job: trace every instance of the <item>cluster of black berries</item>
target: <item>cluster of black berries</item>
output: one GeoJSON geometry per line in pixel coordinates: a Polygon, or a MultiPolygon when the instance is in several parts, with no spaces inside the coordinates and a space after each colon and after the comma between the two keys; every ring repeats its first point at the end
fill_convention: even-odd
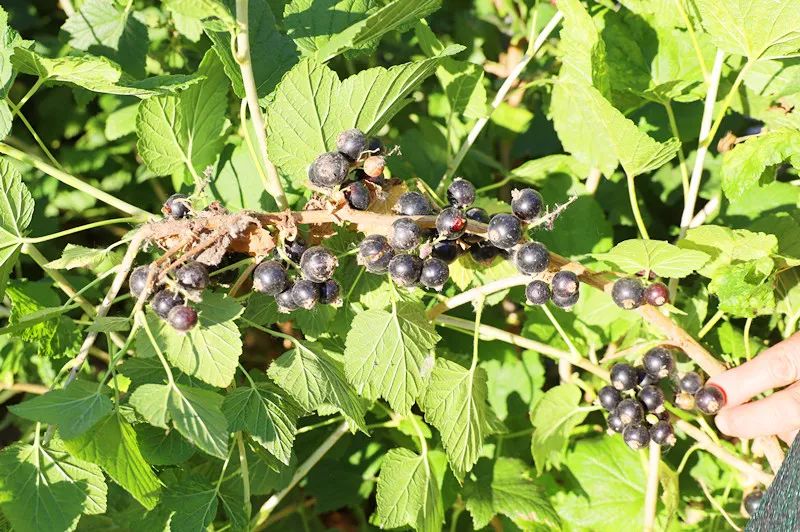
{"type": "Polygon", "coordinates": [[[598,400],[601,406],[609,412],[607,423],[610,432],[621,433],[626,444],[635,450],[645,447],[651,440],[666,450],[675,444],[675,436],[666,407],[667,398],[665,392],[675,393],[672,403],[682,409],[689,410],[696,407],[706,414],[716,414],[725,402],[724,395],[718,387],[711,385],[704,386],[703,378],[695,372],[688,372],[680,376],[676,375],[674,351],[664,347],[654,347],[644,355],[641,367],[620,363],[613,366],[610,373],[611,385],[603,387],[598,393],[598,400]]]}
{"type": "Polygon", "coordinates": [[[669,301],[669,291],[666,285],[660,282],[655,282],[645,286],[640,279],[633,277],[617,279],[612,288],[612,297],[615,303],[620,307],[627,310],[631,310],[637,308],[646,303],[653,306],[661,306],[665,304],[669,301]]]}
{"type": "MultiPolygon", "coordinates": [[[[210,278],[208,270],[204,264],[194,261],[187,261],[174,272],[174,278],[159,282],[154,271],[155,290],[150,303],[151,307],[158,316],[165,320],[176,330],[180,332],[186,332],[195,326],[198,320],[197,310],[186,304],[187,300],[199,300],[200,293],[210,284],[210,278]]],[[[163,209],[164,213],[173,218],[178,219],[188,216],[192,209],[185,194],[173,194],[165,203],[163,209]]],[[[129,286],[132,296],[138,299],[147,287],[150,265],[143,265],[134,269],[129,278],[129,286]]]]}
{"type": "Polygon", "coordinates": [[[283,249],[284,255],[283,260],[269,259],[261,262],[253,271],[253,289],[258,292],[274,296],[279,310],[285,313],[301,308],[309,310],[319,303],[324,304],[337,305],[341,303],[341,286],[332,277],[338,263],[336,256],[329,250],[322,246],[307,247],[301,239],[297,238],[292,241],[287,241],[283,249]],[[289,267],[299,270],[299,276],[290,276],[289,267]]]}

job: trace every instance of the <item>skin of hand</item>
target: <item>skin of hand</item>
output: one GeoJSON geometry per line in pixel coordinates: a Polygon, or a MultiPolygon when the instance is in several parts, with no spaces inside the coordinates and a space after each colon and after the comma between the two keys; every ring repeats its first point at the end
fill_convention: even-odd
{"type": "Polygon", "coordinates": [[[800,331],[789,338],[769,348],[750,361],[715,376],[709,380],[708,384],[714,385],[723,390],[727,398],[726,406],[717,414],[715,421],[720,431],[730,436],[749,439],[761,436],[776,435],[791,444],[800,429],[800,331]],[[780,388],[767,397],[751,401],[758,394],[780,388]]]}

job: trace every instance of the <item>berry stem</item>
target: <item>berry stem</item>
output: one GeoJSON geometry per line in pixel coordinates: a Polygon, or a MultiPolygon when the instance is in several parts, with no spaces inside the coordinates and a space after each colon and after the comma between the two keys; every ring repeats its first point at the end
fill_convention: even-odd
{"type": "Polygon", "coordinates": [[[659,474],[661,451],[659,445],[651,441],[649,447],[649,456],[647,472],[647,479],[645,497],[645,506],[643,528],[644,532],[652,532],[655,528],[655,524],[658,496],[659,474]]]}
{"type": "Polygon", "coordinates": [[[117,224],[134,224],[142,221],[141,217],[124,217],[98,221],[47,235],[38,237],[31,237],[20,239],[27,244],[33,244],[45,242],[80,232],[103,226],[117,224]]]}
{"type": "Polygon", "coordinates": [[[242,496],[245,506],[244,510],[247,517],[249,519],[252,513],[252,509],[249,466],[247,458],[246,449],[244,441],[244,437],[241,431],[237,432],[236,433],[235,437],[237,444],[241,472],[243,493],[242,496]]]}
{"type": "Polygon", "coordinates": [[[642,237],[648,241],[650,238],[641,215],[636,192],[634,176],[632,173],[626,172],[627,185],[630,204],[637,227],[642,237]]]}

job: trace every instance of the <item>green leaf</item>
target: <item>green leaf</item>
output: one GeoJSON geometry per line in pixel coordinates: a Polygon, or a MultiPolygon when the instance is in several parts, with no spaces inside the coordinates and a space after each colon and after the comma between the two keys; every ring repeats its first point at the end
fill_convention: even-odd
{"type": "Polygon", "coordinates": [[[197,388],[193,388],[181,385],[173,387],[168,398],[168,408],[170,416],[176,429],[188,440],[205,452],[213,456],[224,459],[227,455],[229,432],[227,426],[227,421],[221,409],[223,397],[214,392],[197,388]]]}
{"type": "Polygon", "coordinates": [[[97,423],[87,432],[77,438],[63,441],[70,454],[82,460],[99,465],[114,481],[125,489],[143,506],[148,509],[154,508],[158,502],[161,484],[140,452],[134,429],[117,412],[109,415],[97,423]]]}
{"type": "Polygon", "coordinates": [[[721,268],[733,263],[756,260],[769,257],[778,251],[778,241],[774,235],[754,232],[743,229],[733,229],[726,227],[714,225],[704,225],[687,231],[686,237],[678,242],[678,247],[684,250],[697,250],[706,254],[710,259],[702,268],[698,270],[701,275],[711,278],[716,276],[721,268]]]}
{"type": "Polygon", "coordinates": [[[563,26],[560,35],[561,39],[560,48],[562,63],[559,79],[594,86],[604,95],[609,95],[610,88],[606,64],[606,55],[605,44],[601,37],[599,32],[592,19],[581,2],[577,0],[562,0],[558,7],[564,15],[563,26]]]}
{"type": "Polygon", "coordinates": [[[368,134],[374,134],[408,103],[407,95],[433,73],[444,58],[461,50],[460,46],[451,46],[435,57],[416,62],[398,65],[388,69],[380,67],[367,69],[341,82],[331,68],[308,59],[303,60],[288,72],[276,89],[273,100],[267,107],[268,146],[270,157],[286,180],[298,187],[304,186],[307,166],[318,154],[334,149],[336,138],[341,131],[356,127],[368,134]]]}
{"type": "Polygon", "coordinates": [[[214,18],[218,18],[228,27],[234,27],[235,23],[234,16],[225,3],[219,0],[164,0],[165,7],[174,12],[190,17],[199,19],[214,18]]]}
{"type": "Polygon", "coordinates": [[[373,11],[381,4],[375,0],[335,0],[331,2],[316,2],[312,0],[291,0],[284,8],[284,22],[288,34],[302,51],[304,55],[313,55],[328,44],[330,40],[350,26],[367,18],[369,12],[373,11]]]}
{"type": "Polygon", "coordinates": [[[228,81],[219,60],[213,51],[208,51],[204,57],[198,70],[199,74],[205,77],[203,81],[187,89],[178,95],[152,98],[140,104],[137,117],[138,151],[147,166],[158,175],[169,175],[187,167],[191,173],[202,174],[206,167],[214,163],[224,144],[224,133],[228,125],[226,118],[228,81]]]}
{"type": "Polygon", "coordinates": [[[537,470],[540,474],[550,466],[559,467],[563,459],[572,429],[579,425],[586,417],[589,409],[580,406],[581,390],[574,384],[563,384],[548,390],[536,404],[533,409],[531,416],[531,422],[535,429],[532,437],[531,450],[537,470]]]}
{"type": "Polygon", "coordinates": [[[768,132],[738,145],[728,152],[724,153],[722,167],[722,187],[727,197],[732,201],[736,201],[754,187],[774,182],[777,166],[788,160],[795,167],[800,167],[800,132],[786,129],[768,132]]]}
{"type": "Polygon", "coordinates": [[[719,297],[719,310],[735,316],[746,317],[753,317],[764,314],[773,314],[775,307],[775,301],[771,277],[775,262],[769,258],[763,258],[753,261],[725,266],[716,271],[708,287],[709,291],[719,297]]]}
{"type": "Polygon", "coordinates": [[[101,266],[105,266],[112,267],[118,265],[121,261],[121,255],[115,251],[111,251],[106,248],[102,249],[95,249],[73,244],[67,244],[63,250],[61,258],[49,262],[46,266],[51,269],[64,269],[69,270],[77,268],[84,268],[95,269],[101,266]]]}
{"type": "Polygon", "coordinates": [[[487,402],[487,379],[485,370],[479,367],[467,369],[456,363],[439,357],[436,362],[429,381],[419,402],[427,421],[439,430],[453,473],[461,481],[478,459],[484,440],[488,436],[504,429],[487,402]]]}
{"type": "Polygon", "coordinates": [[[21,239],[25,236],[27,228],[31,221],[34,204],[33,200],[27,188],[23,183],[19,171],[6,159],[0,159],[0,300],[3,297],[10,273],[15,263],[22,245],[21,239]]]}
{"type": "Polygon", "coordinates": [[[169,413],[169,400],[171,391],[171,387],[167,385],[149,383],[140,385],[134,390],[129,399],[130,405],[134,407],[139,414],[151,425],[165,429],[168,429],[169,413]]]}
{"type": "MultiPolygon", "coordinates": [[[[225,387],[231,384],[242,350],[241,335],[234,321],[243,311],[242,307],[233,299],[222,294],[206,291],[203,296],[203,301],[194,305],[198,313],[198,325],[185,334],[177,332],[165,322],[152,314],[148,314],[147,318],[149,326],[155,337],[162,352],[173,365],[191,377],[195,377],[213,386],[225,387]]],[[[136,339],[137,355],[144,357],[157,356],[146,332],[140,329],[136,339]]]]}
{"type": "Polygon", "coordinates": [[[163,503],[165,507],[174,512],[170,520],[169,528],[171,532],[193,532],[206,530],[213,520],[217,512],[218,504],[216,488],[211,483],[189,480],[173,486],[165,491],[163,503]]]}
{"type": "Polygon", "coordinates": [[[141,452],[146,461],[153,466],[181,464],[193,456],[195,452],[195,448],[175,430],[164,430],[145,424],[138,424],[135,428],[141,452]]]}
{"type": "Polygon", "coordinates": [[[398,302],[392,312],[381,310],[369,310],[356,315],[346,339],[345,358],[345,371],[348,379],[361,395],[371,400],[381,397],[387,400],[393,409],[404,414],[410,412],[411,407],[422,391],[433,367],[434,360],[432,350],[440,338],[425,316],[425,309],[419,302],[398,302]]]}
{"type": "Polygon", "coordinates": [[[230,431],[246,430],[255,440],[283,463],[289,465],[298,417],[303,413],[298,405],[280,389],[268,382],[258,382],[255,387],[238,387],[225,398],[222,409],[228,421],[230,431]]]}
{"type": "Polygon", "coordinates": [[[579,162],[572,156],[561,154],[557,154],[538,158],[525,162],[510,172],[514,180],[534,185],[539,185],[554,173],[562,173],[574,176],[583,179],[588,175],[589,167],[579,162]]]}
{"type": "Polygon", "coordinates": [[[24,418],[48,424],[53,424],[58,427],[60,436],[65,439],[69,439],[79,436],[112,411],[113,405],[110,399],[104,394],[99,392],[97,385],[85,381],[77,380],[64,389],[53,390],[22,403],[9,407],[12,413],[24,418]]]}
{"type": "Polygon", "coordinates": [[[427,455],[418,455],[407,449],[395,448],[386,453],[382,463],[377,486],[377,509],[371,520],[383,529],[411,526],[419,531],[440,531],[444,518],[443,504],[437,479],[427,455]]]}
{"type": "MultiPolygon", "coordinates": [[[[257,166],[257,160],[253,158],[245,142],[235,147],[227,144],[222,150],[215,173],[208,186],[208,194],[231,211],[242,209],[269,211],[274,211],[276,207],[274,201],[264,188],[257,166]]],[[[250,138],[255,139],[254,135],[250,138]]]]}
{"type": "Polygon", "coordinates": [[[640,271],[650,271],[661,277],[674,278],[680,278],[688,276],[708,262],[709,258],[707,254],[697,250],[683,249],[663,241],[654,240],[632,239],[619,243],[610,251],[606,253],[594,254],[595,258],[611,264],[624,273],[634,274],[640,271]]]}
{"type": "Polygon", "coordinates": [[[131,326],[129,318],[121,316],[107,316],[103,317],[97,317],[91,325],[86,328],[86,332],[122,332],[130,330],[131,326]]]}
{"type": "Polygon", "coordinates": [[[341,354],[325,351],[319,343],[302,343],[296,340],[294,349],[285,353],[271,364],[268,370],[269,377],[295,400],[305,411],[312,411],[324,405],[331,405],[340,411],[347,419],[351,427],[356,427],[366,432],[364,417],[366,405],[357,395],[346,379],[341,354]]]}
{"type": "Polygon", "coordinates": [[[7,294],[12,302],[12,308],[8,323],[12,326],[18,326],[27,323],[31,324],[19,333],[20,338],[35,345],[40,355],[47,357],[65,357],[72,356],[78,353],[81,340],[80,332],[72,320],[63,315],[66,311],[61,306],[61,301],[57,292],[47,283],[43,281],[38,282],[14,281],[8,287],[7,294]],[[53,313],[50,319],[44,320],[37,319],[49,314],[54,307],[59,307],[60,311],[53,313]]]}

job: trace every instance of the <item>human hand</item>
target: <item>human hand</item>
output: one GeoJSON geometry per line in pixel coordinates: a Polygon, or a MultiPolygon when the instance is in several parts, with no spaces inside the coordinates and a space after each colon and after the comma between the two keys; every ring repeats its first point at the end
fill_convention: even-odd
{"type": "Polygon", "coordinates": [[[749,439],[761,436],[776,435],[788,443],[792,442],[800,429],[800,364],[800,332],[771,347],[752,360],[742,365],[724,372],[710,379],[709,383],[722,389],[727,397],[726,405],[715,418],[716,424],[720,431],[731,436],[749,439]],[[785,388],[757,401],[747,402],[756,395],[769,390],[783,387],[785,388]]]}

